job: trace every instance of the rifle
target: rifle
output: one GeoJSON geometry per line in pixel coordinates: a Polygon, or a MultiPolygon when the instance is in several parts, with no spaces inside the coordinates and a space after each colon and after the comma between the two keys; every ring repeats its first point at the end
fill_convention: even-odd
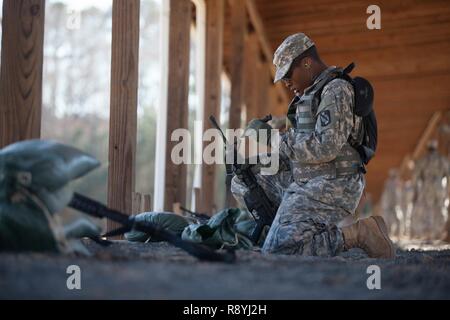
{"type": "Polygon", "coordinates": [[[207,223],[207,222],[211,217],[203,213],[200,213],[192,211],[182,206],[180,206],[180,210],[183,211],[184,214],[191,217],[196,220],[200,223],[207,223]]]}
{"type": "Polygon", "coordinates": [[[99,202],[77,193],[76,192],[68,206],[75,209],[97,218],[107,218],[113,221],[120,223],[123,227],[112,231],[104,235],[105,237],[118,235],[132,230],[132,229],[146,233],[159,240],[168,242],[177,247],[182,249],[201,260],[231,263],[235,261],[235,256],[234,251],[228,251],[224,253],[220,253],[215,251],[210,248],[200,244],[183,240],[172,232],[163,229],[150,222],[142,221],[136,221],[134,216],[129,216],[125,214],[107,207],[99,202]]]}
{"type": "MultiPolygon", "coordinates": [[[[266,226],[270,227],[276,214],[277,208],[272,203],[261,186],[258,184],[257,179],[250,166],[245,164],[241,164],[237,163],[237,156],[236,143],[234,143],[234,160],[232,165],[226,164],[227,170],[227,176],[236,174],[245,185],[249,191],[244,198],[245,203],[249,211],[254,217],[256,222],[256,226],[251,235],[250,239],[254,244],[258,244],[262,233],[266,226]],[[255,218],[254,211],[257,215],[255,218]]],[[[209,118],[212,124],[221,134],[226,150],[228,143],[226,138],[222,130],[218,124],[214,116],[211,115],[209,118]]],[[[271,114],[261,121],[268,122],[271,118],[271,114]]]]}

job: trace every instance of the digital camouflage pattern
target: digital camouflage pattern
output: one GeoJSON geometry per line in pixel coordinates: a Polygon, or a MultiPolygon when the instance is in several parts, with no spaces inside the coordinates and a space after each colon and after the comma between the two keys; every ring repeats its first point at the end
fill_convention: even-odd
{"type": "Polygon", "coordinates": [[[273,63],[276,67],[276,72],[274,82],[276,82],[280,80],[287,74],[294,59],[313,46],[314,46],[314,43],[309,37],[302,33],[297,33],[286,38],[276,51],[274,55],[273,63]]]}
{"type": "MultiPolygon", "coordinates": [[[[187,241],[198,243],[208,246],[214,249],[223,248],[246,249],[252,249],[253,245],[250,239],[251,234],[256,225],[254,220],[247,210],[241,210],[237,208],[228,208],[216,213],[204,223],[195,223],[190,219],[171,212],[146,212],[136,215],[136,221],[144,221],[149,222],[162,229],[169,231],[187,241]]],[[[162,241],[160,239],[152,237],[150,234],[136,230],[133,230],[125,234],[125,238],[129,241],[134,242],[162,241]]]]}
{"type": "MultiPolygon", "coordinates": [[[[311,110],[315,124],[313,130],[307,131],[290,128],[287,132],[285,137],[280,145],[281,152],[285,153],[292,161],[294,179],[298,182],[305,182],[319,175],[329,179],[335,179],[339,171],[359,167],[361,162],[358,153],[349,143],[349,136],[351,142],[361,139],[361,118],[355,115],[355,126],[352,112],[353,104],[353,89],[350,83],[341,79],[335,79],[328,83],[323,89],[319,106],[311,110]],[[338,160],[338,164],[333,160],[338,160]]],[[[321,81],[323,77],[332,72],[333,68],[329,68],[322,73],[311,87],[306,89],[305,93],[298,103],[300,108],[304,107],[302,103],[306,96],[313,94],[314,86],[321,81]]],[[[297,112],[298,119],[302,112],[297,112]]]]}
{"type": "MultiPolygon", "coordinates": [[[[277,173],[273,175],[262,175],[260,172],[260,167],[257,165],[253,165],[252,169],[257,179],[258,184],[262,187],[271,202],[278,208],[281,203],[285,189],[292,183],[292,176],[289,158],[282,154],[280,154],[279,161],[279,169],[277,173]]],[[[231,190],[235,198],[240,206],[245,208],[245,202],[244,198],[248,191],[247,187],[243,183],[238,176],[234,176],[231,185],[231,190]]]]}
{"type": "MultiPolygon", "coordinates": [[[[170,212],[143,212],[136,215],[135,218],[135,222],[146,222],[151,223],[157,226],[162,229],[167,230],[179,236],[183,233],[184,228],[186,228],[189,224],[189,220],[183,216],[170,212]]],[[[159,241],[158,239],[154,239],[150,234],[134,229],[124,234],[126,240],[133,242],[140,242],[159,241]]]]}
{"type": "MultiPolygon", "coordinates": [[[[346,158],[350,162],[354,162],[353,149],[348,142],[361,138],[361,118],[353,115],[353,89],[349,83],[340,79],[334,79],[323,88],[320,104],[314,114],[315,126],[311,132],[300,132],[293,127],[282,137],[280,145],[280,159],[288,158],[290,162],[289,170],[281,167],[277,175],[269,176],[258,175],[258,180],[268,196],[279,209],[263,246],[263,252],[272,253],[327,256],[335,255],[343,250],[344,244],[342,232],[336,225],[344,218],[354,213],[362,195],[365,183],[363,174],[355,171],[336,175],[339,166],[345,165],[346,158]],[[303,173],[315,171],[310,179],[303,173]],[[336,158],[341,158],[340,163],[336,162],[336,158]],[[325,167],[324,174],[319,173],[325,167]],[[325,112],[327,117],[320,117],[325,112]]],[[[232,184],[232,192],[241,204],[247,190],[236,176],[232,184]]],[[[324,76],[320,75],[311,87],[315,86],[324,76]]],[[[324,73],[331,72],[328,68],[324,73]]],[[[350,168],[354,163],[348,163],[350,168]]],[[[304,94],[308,94],[308,88],[304,94]]]]}

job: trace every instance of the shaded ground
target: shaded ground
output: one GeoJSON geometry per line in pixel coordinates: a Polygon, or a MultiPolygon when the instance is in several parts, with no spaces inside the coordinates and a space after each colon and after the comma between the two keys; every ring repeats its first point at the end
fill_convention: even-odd
{"type": "Polygon", "coordinates": [[[77,257],[36,254],[0,254],[0,298],[5,299],[29,298],[34,299],[299,299],[450,299],[450,246],[427,246],[429,251],[397,249],[397,259],[389,261],[369,259],[360,251],[347,252],[342,256],[331,258],[283,256],[264,256],[257,252],[239,251],[237,262],[233,265],[200,262],[168,244],[161,243],[145,244],[132,244],[124,242],[118,242],[107,248],[89,243],[90,250],[95,253],[93,257],[77,257]],[[81,290],[68,290],[66,286],[67,277],[66,268],[73,263],[81,267],[81,290]],[[368,276],[367,267],[375,264],[381,267],[381,290],[368,290],[366,284],[368,276]]]}

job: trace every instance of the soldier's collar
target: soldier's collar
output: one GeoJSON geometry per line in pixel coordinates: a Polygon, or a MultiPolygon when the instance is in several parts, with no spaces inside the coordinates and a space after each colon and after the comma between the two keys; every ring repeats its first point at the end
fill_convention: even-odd
{"type": "Polygon", "coordinates": [[[304,94],[310,91],[322,80],[337,68],[336,66],[330,66],[323,71],[314,79],[313,84],[304,90],[304,94]]]}

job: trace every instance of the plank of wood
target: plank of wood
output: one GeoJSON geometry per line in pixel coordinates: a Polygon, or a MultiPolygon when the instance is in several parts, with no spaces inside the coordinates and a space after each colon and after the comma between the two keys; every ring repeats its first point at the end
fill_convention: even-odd
{"type": "MultiPolygon", "coordinates": [[[[231,91],[230,98],[231,102],[229,114],[229,123],[228,127],[231,129],[236,129],[241,128],[241,117],[244,100],[243,89],[244,83],[243,79],[244,75],[244,58],[245,36],[247,28],[247,22],[245,6],[245,2],[240,0],[230,0],[231,6],[231,31],[232,35],[231,46],[231,64],[230,69],[231,91]]],[[[226,206],[230,207],[235,205],[235,200],[231,192],[229,183],[226,187],[226,206]]]]}
{"type": "MultiPolygon", "coordinates": [[[[382,29],[369,32],[365,26],[365,21],[341,24],[333,27],[316,27],[306,28],[302,27],[301,31],[309,35],[315,42],[322,53],[329,52],[345,52],[349,53],[353,50],[367,50],[393,47],[414,44],[418,46],[434,41],[434,42],[448,39],[448,28],[450,8],[445,11],[414,18],[410,17],[405,17],[398,20],[387,21],[383,20],[382,29]],[[414,33],[414,37],[410,36],[414,33]]],[[[267,34],[273,47],[279,45],[284,38],[297,30],[296,22],[283,26],[279,26],[272,22],[266,22],[275,26],[267,34]]]]}
{"type": "Polygon", "coordinates": [[[231,103],[229,115],[229,128],[234,129],[241,127],[241,114],[243,102],[243,77],[244,57],[245,35],[247,24],[245,6],[245,2],[240,0],[232,0],[231,13],[231,29],[232,33],[231,52],[232,61],[231,62],[231,82],[232,86],[231,91],[231,103]]]}
{"type": "Polygon", "coordinates": [[[257,64],[259,48],[258,40],[256,32],[251,32],[246,39],[245,50],[245,64],[244,68],[245,90],[245,101],[247,109],[247,122],[257,117],[258,109],[258,79],[259,75],[257,72],[257,64]]]}
{"type": "Polygon", "coordinates": [[[270,110],[269,110],[272,115],[276,115],[283,116],[286,114],[287,110],[287,105],[281,104],[278,98],[277,92],[273,86],[269,86],[269,96],[268,100],[269,102],[270,110]]]}
{"type": "Polygon", "coordinates": [[[143,197],[142,208],[142,212],[148,212],[152,211],[152,199],[150,194],[145,194],[143,197]]]}
{"type": "Polygon", "coordinates": [[[268,98],[269,100],[269,88],[271,84],[269,70],[266,69],[264,63],[260,60],[257,61],[258,89],[257,115],[258,119],[264,117],[271,112],[269,103],[268,98]]]}
{"type": "Polygon", "coordinates": [[[314,35],[314,33],[310,35],[313,38],[321,53],[327,53],[346,52],[350,53],[353,51],[370,50],[378,48],[388,48],[412,45],[422,46],[427,43],[432,43],[449,41],[450,37],[450,20],[441,22],[430,16],[429,18],[422,20],[421,24],[409,25],[405,23],[396,27],[389,27],[387,26],[378,32],[372,32],[368,33],[366,29],[343,36],[338,34],[322,35],[314,35]],[[410,34],[414,34],[413,38],[410,34]]]}
{"type": "Polygon", "coordinates": [[[132,201],[132,214],[138,214],[142,212],[141,210],[142,208],[142,194],[137,192],[133,192],[132,201]]]}
{"type": "Polygon", "coordinates": [[[167,133],[166,156],[164,210],[172,210],[174,203],[179,203],[184,206],[186,202],[186,186],[187,168],[185,164],[175,165],[171,158],[173,147],[180,141],[171,141],[171,136],[175,129],[188,129],[188,109],[189,75],[190,39],[191,15],[191,2],[188,0],[170,0],[169,33],[168,84],[167,88],[168,92],[167,97],[167,133]]]}
{"type": "Polygon", "coordinates": [[[441,111],[437,111],[439,112],[434,113],[430,120],[417,145],[412,155],[412,159],[417,160],[421,156],[422,156],[425,151],[427,145],[430,140],[431,136],[435,133],[443,115],[441,111]]]}
{"type": "MultiPolygon", "coordinates": [[[[205,87],[203,132],[213,127],[209,120],[209,115],[214,115],[218,120],[220,116],[221,92],[221,80],[223,60],[223,40],[224,18],[225,5],[224,0],[206,0],[206,38],[205,87]]],[[[209,165],[203,162],[202,167],[202,179],[200,197],[196,210],[205,213],[213,213],[216,206],[214,202],[216,167],[215,165],[209,165]]],[[[204,147],[210,143],[205,141],[204,147]]]]}
{"type": "Polygon", "coordinates": [[[2,38],[0,89],[0,148],[18,141],[30,139],[39,138],[41,129],[42,91],[43,56],[44,23],[45,17],[45,0],[3,0],[2,38]]]}
{"type": "MultiPolygon", "coordinates": [[[[264,55],[267,62],[267,66],[269,69],[274,78],[276,70],[275,67],[272,63],[274,50],[267,38],[266,29],[262,20],[256,4],[254,0],[246,0],[246,7],[249,14],[249,17],[258,37],[262,51],[264,55]]],[[[286,90],[284,86],[280,82],[275,85],[280,96],[284,101],[286,105],[290,100],[286,90]]]]}
{"type": "MultiPolygon", "coordinates": [[[[110,113],[109,154],[108,187],[108,205],[112,208],[128,214],[132,214],[132,197],[135,187],[135,165],[137,122],[138,78],[139,54],[139,34],[140,0],[113,0],[112,33],[111,82],[110,113]]],[[[107,229],[111,230],[119,226],[115,222],[107,221],[107,229]]]]}
{"type": "MultiPolygon", "coordinates": [[[[280,31],[290,26],[292,31],[295,27],[305,30],[326,29],[330,30],[348,25],[354,25],[367,30],[366,25],[366,19],[370,16],[365,12],[368,6],[367,2],[362,2],[356,3],[352,1],[352,3],[346,2],[335,5],[330,5],[326,8],[315,7],[315,10],[309,12],[302,6],[285,7],[283,10],[278,12],[272,9],[260,8],[260,11],[266,23],[275,27],[269,29],[273,32],[276,30],[280,31]]],[[[449,9],[447,1],[419,1],[409,0],[409,5],[407,1],[384,1],[381,5],[382,28],[390,22],[397,22],[404,19],[416,20],[431,15],[436,15],[449,9]]]]}

